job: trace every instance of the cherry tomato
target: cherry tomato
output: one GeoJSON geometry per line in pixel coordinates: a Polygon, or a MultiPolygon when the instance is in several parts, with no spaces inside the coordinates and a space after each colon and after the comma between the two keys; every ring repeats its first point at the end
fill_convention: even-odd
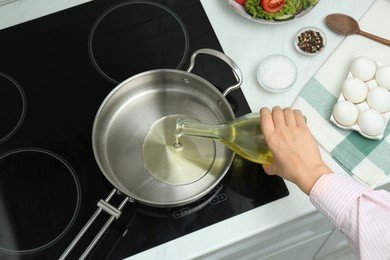
{"type": "Polygon", "coordinates": [[[234,1],[243,6],[245,6],[245,4],[246,0],[236,0],[234,1]]]}
{"type": "Polygon", "coordinates": [[[271,13],[275,13],[279,11],[285,4],[285,0],[261,0],[261,7],[262,7],[264,11],[271,13]]]}

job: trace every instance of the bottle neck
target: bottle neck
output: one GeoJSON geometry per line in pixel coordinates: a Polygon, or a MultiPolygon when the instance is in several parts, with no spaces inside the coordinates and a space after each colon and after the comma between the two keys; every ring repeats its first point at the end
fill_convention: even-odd
{"type": "Polygon", "coordinates": [[[221,139],[221,134],[223,134],[223,129],[227,126],[223,125],[214,125],[201,123],[182,120],[181,118],[178,118],[176,124],[176,129],[175,134],[177,137],[186,136],[200,137],[205,138],[218,140],[221,139]]]}

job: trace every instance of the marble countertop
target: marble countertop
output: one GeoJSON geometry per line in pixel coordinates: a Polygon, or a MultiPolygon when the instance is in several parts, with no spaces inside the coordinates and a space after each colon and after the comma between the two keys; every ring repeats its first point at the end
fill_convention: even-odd
{"type": "MultiPolygon", "coordinates": [[[[270,25],[255,23],[242,17],[233,11],[225,0],[201,0],[211,23],[226,54],[232,58],[242,70],[244,78],[242,89],[252,110],[255,111],[264,106],[291,106],[305,84],[343,40],[344,36],[337,35],[329,30],[324,23],[324,17],[331,13],[345,13],[359,20],[376,0],[360,1],[358,5],[348,1],[331,1],[321,0],[311,12],[300,18],[284,24],[276,25],[270,25]],[[277,53],[283,54],[289,57],[296,63],[298,70],[298,77],[296,82],[290,90],[277,94],[267,92],[260,87],[256,79],[256,69],[261,59],[268,55],[277,53]],[[298,53],[293,46],[293,38],[296,32],[304,26],[315,26],[323,30],[326,34],[328,43],[323,52],[316,56],[305,56],[298,53]]],[[[244,213],[146,251],[132,257],[136,259],[186,259],[193,258],[226,246],[242,239],[250,237],[294,219],[304,216],[315,211],[307,196],[293,184],[285,181],[291,194],[284,198],[244,213]]],[[[1,29],[76,5],[89,1],[87,0],[20,0],[0,6],[0,29],[1,29]]],[[[334,171],[343,171],[339,165],[323,152],[324,159],[334,171]]]]}
{"type": "Polygon", "coordinates": [[[371,5],[374,1],[365,1],[357,6],[345,1],[327,1],[321,0],[313,10],[304,16],[289,23],[278,25],[266,25],[253,22],[242,17],[233,11],[225,0],[214,1],[206,0],[201,0],[207,14],[225,52],[236,62],[243,72],[244,81],[242,87],[242,89],[253,112],[263,106],[271,107],[276,105],[283,106],[289,106],[293,103],[305,84],[324,62],[327,58],[340,43],[344,38],[344,36],[338,35],[330,31],[324,23],[324,18],[327,14],[334,13],[345,13],[357,19],[361,17],[371,5]],[[297,80],[292,88],[285,92],[277,94],[267,92],[260,87],[257,81],[256,72],[257,67],[262,59],[268,55],[276,53],[286,55],[294,61],[298,69],[298,76],[297,80]],[[309,56],[298,53],[295,48],[293,43],[293,39],[297,31],[306,26],[314,26],[324,31],[327,37],[327,45],[322,53],[315,56],[309,56]]]}

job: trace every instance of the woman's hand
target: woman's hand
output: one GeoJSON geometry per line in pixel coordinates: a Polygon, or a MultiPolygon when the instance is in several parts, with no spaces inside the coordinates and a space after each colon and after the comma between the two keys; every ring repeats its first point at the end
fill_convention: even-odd
{"type": "Polygon", "coordinates": [[[270,175],[277,175],[296,184],[304,192],[309,195],[312,188],[321,175],[332,172],[322,160],[318,146],[307,125],[301,111],[296,109],[275,107],[271,111],[267,108],[261,108],[260,113],[260,119],[261,129],[266,143],[273,155],[274,160],[272,164],[263,165],[265,172],[270,175]]]}

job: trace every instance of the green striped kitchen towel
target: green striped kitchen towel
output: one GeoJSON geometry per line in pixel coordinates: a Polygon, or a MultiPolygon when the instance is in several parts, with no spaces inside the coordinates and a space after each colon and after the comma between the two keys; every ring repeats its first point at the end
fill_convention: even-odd
{"type": "MultiPolygon", "coordinates": [[[[359,56],[365,56],[375,61],[385,64],[390,64],[390,48],[387,46],[357,35],[350,35],[345,38],[322,65],[311,79],[306,84],[293,105],[293,106],[301,109],[306,116],[308,125],[320,145],[350,174],[355,178],[372,187],[377,187],[386,176],[390,174],[390,124],[388,123],[385,130],[383,140],[378,140],[367,139],[354,131],[340,129],[329,120],[332,113],[334,105],[341,93],[341,86],[348,74],[352,60],[359,56]]],[[[359,21],[360,26],[368,31],[376,31],[381,37],[390,38],[390,31],[378,31],[377,21],[390,23],[390,17],[388,13],[390,2],[381,0],[375,2],[359,21]]]]}
{"type": "Polygon", "coordinates": [[[389,161],[390,157],[390,124],[387,124],[384,135],[383,140],[374,140],[365,138],[355,131],[345,130],[336,127],[329,119],[332,113],[333,107],[338,98],[330,92],[313,76],[306,85],[295,103],[294,107],[301,109],[307,118],[307,122],[312,132],[319,144],[339,162],[347,172],[360,181],[372,187],[377,186],[380,181],[390,173],[390,165],[389,161]]]}

